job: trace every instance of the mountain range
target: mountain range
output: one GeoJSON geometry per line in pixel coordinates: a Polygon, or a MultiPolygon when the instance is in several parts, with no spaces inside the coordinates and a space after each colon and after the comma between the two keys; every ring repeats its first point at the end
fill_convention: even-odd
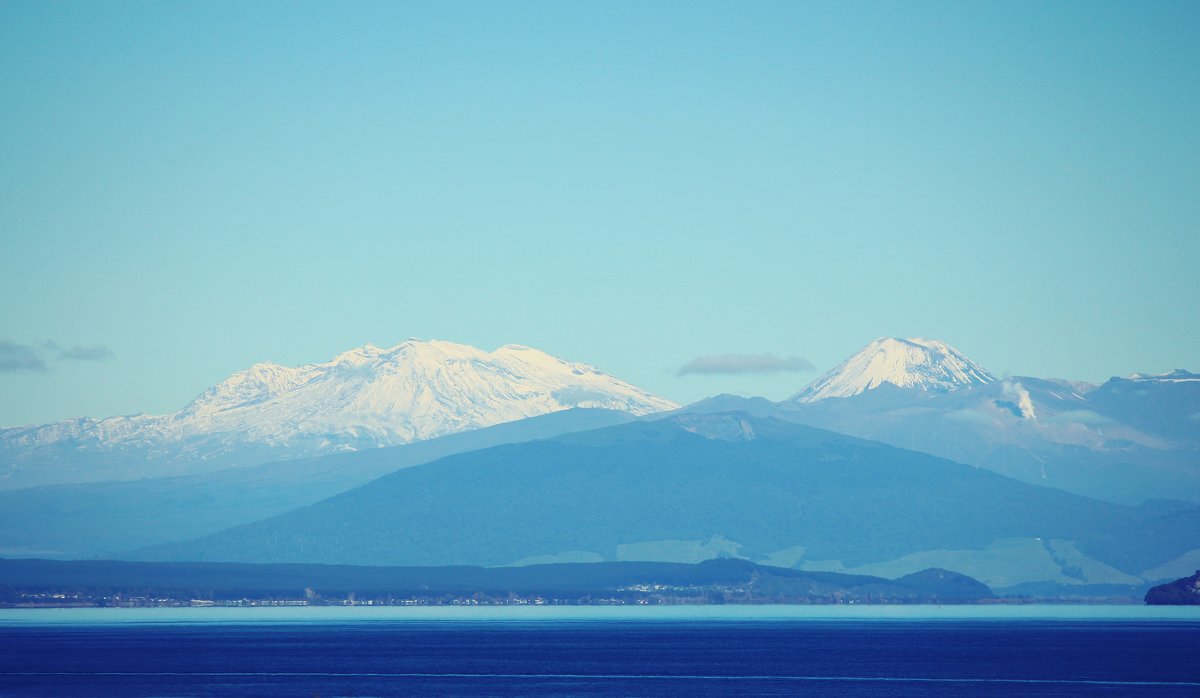
{"type": "Polygon", "coordinates": [[[0,491],[0,556],[32,556],[53,558],[112,557],[130,549],[192,538],[291,511],[353,488],[396,470],[456,454],[503,444],[522,442],[623,423],[634,418],[626,412],[598,409],[575,408],[395,447],[345,452],[196,474],[92,483],[61,484],[0,491]]]}
{"type": "Polygon", "coordinates": [[[1096,386],[1059,379],[996,377],[945,342],[923,338],[880,338],[783,402],[723,395],[682,407],[592,368],[511,344],[491,353],[448,342],[409,341],[386,351],[369,345],[299,369],[262,363],[228,378],[173,415],[121,417],[0,430],[0,454],[6,467],[0,494],[0,554],[71,558],[98,556],[132,559],[411,565],[508,565],[618,561],[697,562],[715,557],[743,558],[771,566],[897,577],[935,566],[970,575],[1001,591],[1070,589],[1075,593],[1130,592],[1200,567],[1200,376],[1180,370],[1160,375],[1135,374],[1096,386]]]}
{"type": "Polygon", "coordinates": [[[110,480],[135,480],[147,477],[196,473],[285,459],[409,443],[576,407],[618,410],[639,415],[679,406],[584,364],[565,361],[528,347],[508,345],[491,352],[452,342],[410,340],[387,350],[368,345],[345,352],[328,362],[293,367],[261,362],[211,387],[174,414],[158,416],[140,415],[97,420],[81,418],[44,425],[0,429],[0,488],[110,480]]]}
{"type": "Polygon", "coordinates": [[[695,412],[740,410],[841,432],[982,467],[1017,479],[1116,502],[1135,503],[1154,498],[1178,498],[1200,503],[1200,376],[1181,370],[1159,375],[1136,374],[1128,378],[1113,378],[1099,387],[1065,380],[1015,376],[998,379],[945,343],[922,339],[880,338],[788,400],[779,402],[725,395],[703,400],[683,409],[695,412]]]}
{"type": "Polygon", "coordinates": [[[324,561],[333,564],[443,565],[470,564],[497,566],[545,563],[649,560],[693,562],[719,556],[742,557],[767,565],[894,577],[936,566],[967,574],[997,589],[1038,582],[1138,585],[1158,566],[1192,565],[1186,556],[1199,546],[1193,537],[1148,535],[1156,530],[1200,530],[1200,507],[1159,502],[1133,508],[1036,486],[932,456],[770,418],[726,413],[705,415],[683,414],[455,455],[392,473],[308,507],[190,541],[159,546],[130,555],[136,559],[165,561],[282,562],[324,561]]]}

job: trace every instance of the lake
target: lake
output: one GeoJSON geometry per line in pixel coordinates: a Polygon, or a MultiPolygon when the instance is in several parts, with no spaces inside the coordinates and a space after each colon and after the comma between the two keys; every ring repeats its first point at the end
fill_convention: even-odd
{"type": "Polygon", "coordinates": [[[770,695],[895,696],[928,695],[1017,696],[1040,695],[1200,695],[1200,608],[1105,606],[678,606],[644,607],[50,609],[0,611],[0,696],[315,696],[430,695],[446,696],[770,695]]]}

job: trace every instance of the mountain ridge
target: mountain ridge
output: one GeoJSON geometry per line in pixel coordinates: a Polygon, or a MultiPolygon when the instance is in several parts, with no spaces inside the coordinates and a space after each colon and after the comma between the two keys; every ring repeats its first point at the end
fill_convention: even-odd
{"type": "Polygon", "coordinates": [[[337,453],[189,475],[91,483],[61,484],[0,491],[0,556],[32,556],[48,558],[94,558],[133,548],[191,538],[279,514],[311,504],[394,471],[454,454],[604,427],[636,419],[625,412],[594,409],[574,408],[399,446],[337,453]]]}
{"type": "Polygon", "coordinates": [[[180,474],[332,452],[403,444],[571,408],[614,409],[640,415],[677,408],[676,404],[582,363],[570,362],[522,345],[509,344],[490,352],[454,342],[410,340],[386,350],[369,344],[342,353],[327,362],[288,367],[268,362],[257,363],[212,386],[176,412],[167,415],[71,419],[51,424],[0,429],[0,461],[9,466],[0,478],[1,488],[110,479],[137,479],[146,475],[180,474]]]}
{"type": "Polygon", "coordinates": [[[881,564],[900,574],[930,567],[952,568],[996,587],[1031,581],[1062,582],[1123,580],[1187,554],[1195,544],[1178,536],[1150,541],[1137,532],[1168,518],[1174,531],[1193,526],[1200,509],[1189,505],[1128,507],[1023,483],[984,470],[879,443],[775,419],[732,413],[707,415],[701,421],[677,415],[452,456],[384,476],[365,485],[295,511],[193,540],[122,554],[125,559],[299,562],[422,565],[468,564],[497,565],[630,560],[687,561],[725,555],[802,569],[853,572],[881,564]],[[983,575],[936,561],[943,559],[979,567],[983,575]],[[1070,577],[1072,566],[1081,566],[1083,580],[1070,577]]]}

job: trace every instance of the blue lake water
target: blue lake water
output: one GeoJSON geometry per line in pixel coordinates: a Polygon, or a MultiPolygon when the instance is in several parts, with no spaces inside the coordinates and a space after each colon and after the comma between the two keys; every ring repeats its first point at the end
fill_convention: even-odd
{"type": "Polygon", "coordinates": [[[1200,609],[1126,606],[781,606],[679,607],[311,608],[0,610],[0,696],[317,696],[428,695],[488,696],[659,695],[969,695],[973,696],[1082,695],[1200,695],[1200,609]]]}

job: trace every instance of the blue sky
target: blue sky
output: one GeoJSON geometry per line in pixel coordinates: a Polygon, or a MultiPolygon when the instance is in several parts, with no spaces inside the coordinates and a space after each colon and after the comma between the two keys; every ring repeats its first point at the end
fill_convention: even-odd
{"type": "Polygon", "coordinates": [[[722,391],[785,397],[878,335],[931,336],[950,342],[994,372],[1098,380],[1139,370],[1200,369],[1200,5],[1193,3],[645,3],[61,3],[9,1],[0,9],[0,355],[35,355],[35,363],[0,362],[0,425],[177,409],[210,384],[256,361],[311,363],[368,342],[387,347],[411,336],[452,340],[489,348],[516,342],[590,364],[683,403],[722,391]],[[767,354],[810,362],[814,369],[768,374],[677,374],[693,358],[728,354],[767,354]]]}

